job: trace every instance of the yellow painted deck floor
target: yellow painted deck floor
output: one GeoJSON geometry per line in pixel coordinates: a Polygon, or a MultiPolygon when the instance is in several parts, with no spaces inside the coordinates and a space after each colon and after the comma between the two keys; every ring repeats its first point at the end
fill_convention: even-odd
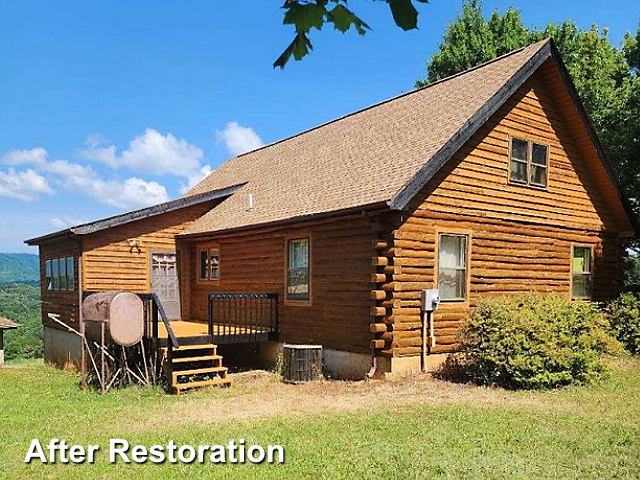
{"type": "MultiPolygon", "coordinates": [[[[204,336],[208,335],[208,324],[204,322],[186,321],[182,320],[170,321],[175,336],[179,338],[184,337],[204,336]]],[[[214,335],[243,335],[267,333],[271,330],[267,327],[252,326],[218,325],[214,325],[214,335]]],[[[167,331],[163,322],[159,322],[159,338],[168,338],[167,331]]]]}

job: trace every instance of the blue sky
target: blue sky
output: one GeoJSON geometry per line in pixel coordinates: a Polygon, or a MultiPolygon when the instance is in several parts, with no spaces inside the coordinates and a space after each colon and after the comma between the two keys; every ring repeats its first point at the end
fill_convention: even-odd
{"type": "MultiPolygon", "coordinates": [[[[423,76],[425,61],[436,49],[445,27],[461,8],[459,1],[439,0],[420,6],[419,31],[403,32],[394,26],[385,3],[351,0],[351,5],[374,29],[363,38],[351,32],[344,35],[334,31],[312,32],[315,51],[302,62],[291,62],[284,71],[274,70],[271,64],[292,38],[292,28],[282,25],[282,0],[222,2],[218,0],[113,0],[100,2],[87,0],[0,0],[0,252],[37,251],[22,244],[23,239],[178,196],[190,185],[233,154],[271,142],[412,89],[416,78],[423,76]]],[[[609,28],[612,39],[618,44],[626,30],[637,29],[640,11],[637,1],[608,0],[511,2],[484,0],[485,11],[502,10],[515,3],[528,25],[573,19],[586,28],[594,23],[609,28]]]]}

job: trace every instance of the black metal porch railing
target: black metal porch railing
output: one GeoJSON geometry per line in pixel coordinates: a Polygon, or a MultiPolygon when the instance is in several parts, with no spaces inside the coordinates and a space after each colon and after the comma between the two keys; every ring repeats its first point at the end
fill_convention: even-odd
{"type": "Polygon", "coordinates": [[[216,344],[251,343],[273,340],[277,340],[279,333],[278,302],[278,295],[274,293],[213,293],[209,295],[208,318],[209,333],[216,344]]]}
{"type": "Polygon", "coordinates": [[[151,339],[153,345],[156,349],[162,343],[159,331],[159,321],[162,320],[167,333],[167,346],[177,349],[180,345],[171,325],[171,323],[167,316],[161,301],[155,293],[139,293],[138,296],[143,302],[145,310],[145,338],[151,339]]]}

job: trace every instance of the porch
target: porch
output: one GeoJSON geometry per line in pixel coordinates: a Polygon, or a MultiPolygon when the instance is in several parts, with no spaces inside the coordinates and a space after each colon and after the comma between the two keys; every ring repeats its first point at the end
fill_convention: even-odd
{"type": "MultiPolygon", "coordinates": [[[[210,336],[208,323],[192,320],[175,320],[169,323],[179,344],[180,345],[193,345],[202,342],[207,342],[218,345],[229,344],[254,343],[275,340],[278,338],[275,330],[268,326],[248,325],[239,325],[213,324],[213,334],[210,336]]],[[[160,346],[167,347],[169,336],[168,331],[163,322],[159,326],[159,340],[160,346]]]]}
{"type": "Polygon", "coordinates": [[[175,348],[185,345],[195,345],[204,343],[217,345],[251,343],[278,340],[278,295],[270,293],[250,294],[228,293],[218,294],[213,292],[209,297],[208,322],[189,319],[168,320],[160,300],[154,295],[140,295],[147,308],[145,331],[145,337],[157,341],[159,347],[167,347],[170,343],[175,348]]]}
{"type": "Polygon", "coordinates": [[[178,393],[186,389],[203,386],[218,385],[231,385],[231,380],[227,376],[228,368],[222,365],[223,358],[217,352],[219,345],[232,344],[255,343],[278,339],[278,294],[241,294],[233,293],[217,294],[213,293],[209,295],[208,322],[182,319],[169,321],[159,298],[154,294],[140,294],[145,306],[145,340],[151,351],[157,352],[161,358],[169,390],[174,393],[178,393]]]}

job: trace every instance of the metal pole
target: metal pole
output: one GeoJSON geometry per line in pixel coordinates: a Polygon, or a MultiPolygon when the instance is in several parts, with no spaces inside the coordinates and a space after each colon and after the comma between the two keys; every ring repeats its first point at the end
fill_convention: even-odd
{"type": "Polygon", "coordinates": [[[421,334],[422,340],[422,346],[421,369],[423,373],[427,371],[426,365],[427,367],[427,323],[428,313],[423,310],[422,313],[422,336],[421,334]]]}
{"type": "Polygon", "coordinates": [[[105,324],[103,321],[101,324],[101,383],[101,393],[104,394],[106,393],[104,382],[106,381],[105,372],[105,355],[104,351],[105,345],[105,324]]]}
{"type": "MultiPolygon", "coordinates": [[[[85,325],[82,311],[83,295],[83,273],[82,250],[83,249],[79,248],[78,265],[77,273],[78,277],[76,284],[78,287],[78,307],[79,311],[78,315],[80,336],[85,337],[85,325]]],[[[82,386],[85,387],[87,386],[88,371],[87,366],[86,356],[88,352],[86,352],[84,342],[82,342],[81,355],[81,362],[82,386]]]]}

